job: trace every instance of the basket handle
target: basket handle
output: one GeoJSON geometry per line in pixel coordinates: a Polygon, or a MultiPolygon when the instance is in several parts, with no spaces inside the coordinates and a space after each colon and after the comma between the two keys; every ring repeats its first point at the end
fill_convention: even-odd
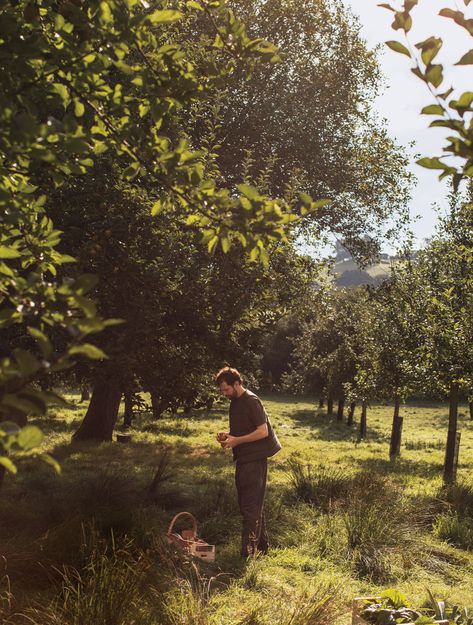
{"type": "Polygon", "coordinates": [[[186,511],[184,511],[175,515],[171,521],[167,532],[167,536],[172,534],[173,527],[175,523],[180,517],[187,516],[192,520],[194,535],[198,536],[197,535],[197,523],[195,517],[190,513],[186,511]]]}

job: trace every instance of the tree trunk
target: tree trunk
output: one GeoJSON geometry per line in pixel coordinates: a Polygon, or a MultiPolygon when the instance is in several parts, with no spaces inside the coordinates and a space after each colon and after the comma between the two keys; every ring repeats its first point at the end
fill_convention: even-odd
{"type": "Polygon", "coordinates": [[[90,397],[90,394],[89,389],[87,386],[83,386],[81,390],[81,397],[79,403],[81,403],[84,401],[89,401],[90,397]]]}
{"type": "Polygon", "coordinates": [[[344,414],[345,398],[344,396],[341,396],[338,401],[337,417],[337,421],[343,421],[344,414]]]}
{"type": "Polygon", "coordinates": [[[332,397],[328,397],[327,400],[327,414],[328,416],[332,416],[333,414],[333,399],[332,397]]]}
{"type": "Polygon", "coordinates": [[[121,396],[121,391],[117,384],[110,382],[99,382],[94,387],[88,409],[83,421],[79,428],[72,437],[76,440],[111,441],[113,432],[118,416],[118,412],[121,396]]]}
{"type": "Polygon", "coordinates": [[[356,402],[355,401],[351,401],[349,411],[347,419],[347,425],[352,427],[353,423],[355,410],[356,406],[356,402]]]}
{"type": "Polygon", "coordinates": [[[0,490],[2,487],[6,471],[5,467],[1,466],[0,467],[0,490]]]}
{"type": "Polygon", "coordinates": [[[324,397],[320,397],[319,400],[319,409],[322,409],[324,406],[324,397]]]}
{"type": "Polygon", "coordinates": [[[363,399],[362,403],[362,407],[360,420],[359,433],[359,440],[365,439],[367,434],[367,401],[363,399]]]}
{"type": "Polygon", "coordinates": [[[444,481],[446,483],[455,481],[456,473],[456,464],[455,459],[458,459],[458,449],[459,441],[457,437],[458,402],[459,387],[458,383],[451,383],[450,387],[449,408],[449,419],[444,470],[444,481]]]}
{"type": "Polygon", "coordinates": [[[473,420],[473,401],[470,401],[469,404],[469,410],[470,420],[473,420]]]}
{"type": "Polygon", "coordinates": [[[400,399],[397,395],[395,398],[394,410],[391,435],[389,456],[391,460],[400,455],[400,450],[402,434],[403,418],[399,416],[400,408],[400,399]]]}
{"type": "Polygon", "coordinates": [[[164,410],[164,404],[160,397],[155,391],[151,391],[150,394],[151,395],[152,413],[153,419],[157,420],[161,418],[164,410]]]}
{"type": "Polygon", "coordinates": [[[130,391],[125,391],[124,396],[124,409],[123,424],[126,429],[132,426],[133,416],[133,393],[130,391]]]}

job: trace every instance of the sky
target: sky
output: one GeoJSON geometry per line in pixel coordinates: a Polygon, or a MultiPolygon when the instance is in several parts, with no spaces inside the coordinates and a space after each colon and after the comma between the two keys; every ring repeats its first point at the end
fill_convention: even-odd
{"type": "MultiPolygon", "coordinates": [[[[421,109],[434,101],[425,84],[411,73],[412,62],[405,56],[392,51],[383,44],[388,40],[398,40],[405,44],[404,32],[391,29],[393,13],[376,5],[390,0],[342,0],[358,16],[362,27],[360,32],[371,48],[382,43],[379,61],[387,83],[384,91],[374,103],[381,116],[386,118],[390,134],[399,143],[407,147],[413,141],[415,146],[407,148],[413,162],[410,168],[417,178],[417,186],[413,191],[410,209],[412,218],[418,217],[412,225],[417,244],[433,234],[438,217],[434,205],[438,205],[441,211],[447,207],[448,186],[438,181],[438,171],[425,169],[415,164],[415,156],[440,156],[447,134],[444,129],[427,127],[433,117],[420,114],[421,109]]],[[[444,45],[436,60],[444,65],[445,89],[453,85],[458,93],[473,90],[473,66],[452,67],[471,47],[471,38],[465,30],[457,25],[450,19],[438,16],[439,10],[445,7],[462,10],[469,18],[473,17],[473,5],[467,8],[462,0],[421,0],[412,12],[414,25],[409,35],[410,43],[417,43],[432,35],[443,38],[444,45]]],[[[401,0],[393,0],[392,4],[400,8],[401,0]]]]}

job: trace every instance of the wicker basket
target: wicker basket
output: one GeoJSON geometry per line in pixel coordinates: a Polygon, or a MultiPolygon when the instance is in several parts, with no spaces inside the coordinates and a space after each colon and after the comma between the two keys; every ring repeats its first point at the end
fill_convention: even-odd
{"type": "Polygon", "coordinates": [[[196,557],[209,561],[215,561],[215,546],[207,543],[198,537],[197,530],[197,523],[195,518],[191,513],[184,511],[175,515],[171,521],[166,535],[168,542],[175,545],[180,549],[196,557]],[[173,531],[176,521],[183,517],[189,517],[192,523],[192,528],[183,530],[179,533],[173,531]]]}
{"type": "MultiPolygon", "coordinates": [[[[361,617],[361,612],[364,606],[364,602],[368,601],[377,602],[381,602],[381,597],[377,596],[377,597],[370,596],[368,597],[357,597],[353,599],[352,606],[352,625],[371,625],[370,623],[361,617]]],[[[441,620],[439,621],[433,621],[439,625],[448,625],[448,620],[441,620]]],[[[403,625],[415,625],[415,623],[407,623],[403,625]]]]}

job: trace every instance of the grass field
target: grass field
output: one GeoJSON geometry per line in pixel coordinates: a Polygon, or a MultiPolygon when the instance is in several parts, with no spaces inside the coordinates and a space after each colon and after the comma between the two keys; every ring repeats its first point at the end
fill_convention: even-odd
{"type": "Polygon", "coordinates": [[[263,399],[284,448],[270,463],[267,511],[272,549],[268,555],[243,562],[239,557],[239,515],[236,507],[231,458],[215,441],[215,432],[226,428],[227,404],[184,418],[178,415],[153,422],[147,414],[136,419],[132,443],[70,444],[70,436],[85,414],[77,395],[70,395],[71,410],[60,410],[39,424],[47,435],[42,448],[60,460],[63,475],[57,476],[47,466],[23,459],[18,476],[6,478],[0,502],[1,553],[5,571],[0,570],[0,615],[6,623],[51,623],[59,625],[181,625],[239,624],[310,625],[349,624],[350,601],[354,596],[376,594],[381,588],[394,587],[404,592],[418,607],[426,600],[428,587],[437,598],[473,607],[473,425],[464,406],[459,420],[462,436],[457,486],[442,489],[442,468],[448,416],[447,406],[411,403],[403,408],[404,428],[401,458],[392,464],[388,459],[392,407],[376,405],[368,410],[368,440],[358,443],[356,422],[353,428],[317,412],[315,401],[272,396],[263,399]],[[216,564],[189,561],[161,541],[173,513],[187,509],[199,519],[201,536],[218,547],[216,564]]]}

